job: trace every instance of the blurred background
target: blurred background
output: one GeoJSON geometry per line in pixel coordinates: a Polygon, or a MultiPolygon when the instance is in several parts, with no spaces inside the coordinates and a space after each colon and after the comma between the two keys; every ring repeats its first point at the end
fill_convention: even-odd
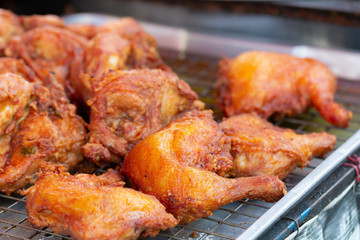
{"type": "Polygon", "coordinates": [[[194,31],[227,37],[292,45],[308,45],[321,47],[360,51],[360,1],[286,1],[264,2],[222,1],[189,1],[135,0],[131,1],[127,0],[62,0],[52,1],[34,0],[30,1],[24,0],[4,0],[0,2],[0,7],[11,10],[18,14],[52,14],[63,15],[86,12],[107,14],[119,16],[131,16],[139,20],[184,28],[194,31]]]}

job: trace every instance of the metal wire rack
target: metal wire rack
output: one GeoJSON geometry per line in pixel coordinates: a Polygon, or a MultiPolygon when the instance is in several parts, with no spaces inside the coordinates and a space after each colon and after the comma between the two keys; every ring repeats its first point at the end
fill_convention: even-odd
{"type": "MultiPolygon", "coordinates": [[[[197,240],[220,239],[236,239],[269,209],[274,205],[272,204],[259,201],[249,201],[245,200],[232,203],[222,207],[218,210],[210,217],[200,219],[192,223],[185,225],[181,225],[160,233],[155,239],[192,239],[197,240]]],[[[307,113],[297,115],[295,118],[287,118],[273,123],[279,126],[293,129],[299,133],[303,133],[325,131],[336,135],[337,139],[336,149],[343,144],[354,132],[360,128],[360,82],[341,80],[338,81],[338,90],[336,96],[337,101],[353,112],[353,118],[350,127],[346,129],[342,129],[334,127],[325,122],[314,109],[310,109],[307,113]]],[[[217,120],[221,120],[222,116],[216,104],[214,87],[217,71],[217,63],[219,59],[199,55],[189,54],[179,54],[178,52],[169,50],[161,50],[161,54],[166,63],[184,80],[190,84],[193,90],[197,92],[201,100],[206,103],[206,107],[213,110],[217,120]]],[[[25,209],[25,197],[18,195],[7,196],[0,193],[0,239],[33,239],[50,240],[71,239],[70,237],[53,233],[51,229],[46,228],[38,229],[33,228],[31,224],[27,222],[27,215],[25,209]]],[[[324,160],[320,158],[314,158],[308,167],[304,169],[296,169],[289,175],[284,180],[289,191],[324,160]]]]}

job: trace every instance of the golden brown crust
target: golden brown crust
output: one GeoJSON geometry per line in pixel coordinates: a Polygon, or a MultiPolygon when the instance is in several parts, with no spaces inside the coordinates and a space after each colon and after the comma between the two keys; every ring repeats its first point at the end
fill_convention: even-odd
{"type": "Polygon", "coordinates": [[[85,50],[85,60],[84,64],[85,70],[85,74],[81,76],[81,81],[77,82],[76,91],[81,94],[85,102],[89,100],[89,96],[92,89],[92,85],[93,79],[97,79],[101,78],[103,74],[110,70],[122,70],[127,68],[126,65],[127,60],[130,54],[130,42],[116,33],[114,32],[105,32],[96,34],[87,44],[85,50]]]}
{"type": "Polygon", "coordinates": [[[8,56],[21,58],[36,74],[43,82],[50,72],[52,72],[56,75],[57,80],[63,85],[69,97],[76,100],[77,96],[73,91],[72,83],[79,81],[80,74],[83,72],[84,48],[86,40],[83,38],[74,34],[68,30],[51,26],[45,26],[32,29],[23,34],[20,39],[12,39],[4,53],[8,56]]]}
{"type": "Polygon", "coordinates": [[[124,156],[134,145],[147,136],[159,130],[168,123],[178,113],[198,107],[196,95],[187,84],[177,78],[177,76],[171,73],[158,70],[146,70],[116,71],[110,71],[103,75],[101,79],[94,83],[94,90],[91,98],[88,103],[91,105],[90,130],[90,145],[85,145],[83,149],[86,156],[96,162],[103,161],[114,161],[119,162],[120,158],[109,156],[108,151],[115,155],[124,156]]]}
{"type": "Polygon", "coordinates": [[[6,103],[7,109],[12,110],[14,117],[11,117],[11,123],[7,125],[5,134],[1,136],[2,141],[1,144],[2,157],[0,173],[0,190],[8,194],[24,187],[28,184],[33,182],[34,178],[34,174],[37,170],[41,161],[46,161],[61,164],[68,170],[73,168],[84,159],[81,151],[81,147],[85,141],[86,131],[84,127],[83,120],[75,114],[75,107],[69,103],[62,87],[55,80],[50,78],[44,81],[48,88],[40,85],[33,85],[17,75],[8,73],[0,76],[0,88],[8,87],[9,91],[0,91],[4,94],[6,93],[14,95],[12,99],[16,100],[17,106],[7,101],[1,103],[6,103]],[[21,87],[26,88],[26,97],[20,98],[21,94],[21,87]],[[11,93],[11,84],[16,84],[16,89],[17,93],[11,93]]]}
{"type": "Polygon", "coordinates": [[[158,132],[145,138],[132,149],[124,159],[123,171],[129,178],[132,186],[148,194],[154,195],[166,206],[167,210],[183,223],[187,223],[202,217],[211,215],[214,210],[228,203],[245,198],[273,201],[279,200],[286,192],[285,184],[276,177],[270,176],[231,179],[222,177],[216,174],[220,169],[220,173],[231,168],[231,156],[229,152],[229,140],[212,119],[212,114],[207,111],[187,113],[158,132]]]}
{"type": "Polygon", "coordinates": [[[155,236],[161,230],[173,227],[178,223],[174,217],[166,212],[165,209],[156,198],[128,188],[123,188],[122,177],[118,171],[111,170],[99,176],[84,174],[78,174],[73,176],[67,173],[63,172],[63,169],[56,166],[51,166],[43,165],[41,169],[41,173],[39,178],[35,185],[22,193],[27,194],[26,201],[26,209],[29,216],[28,221],[38,228],[47,227],[52,228],[55,232],[68,234],[75,239],[89,240],[126,239],[135,239],[141,236],[155,236]]]}
{"type": "Polygon", "coordinates": [[[230,137],[231,141],[231,152],[234,159],[234,165],[233,174],[238,177],[252,176],[273,175],[277,176],[281,179],[285,178],[295,167],[299,167],[303,168],[308,166],[313,156],[319,156],[324,154],[333,149],[336,141],[335,136],[324,132],[300,135],[289,129],[283,129],[275,126],[259,117],[255,114],[241,114],[229,118],[223,121],[220,125],[226,135],[230,137]]]}
{"type": "Polygon", "coordinates": [[[265,119],[274,114],[278,119],[287,116],[293,116],[304,111],[310,106],[314,106],[327,121],[336,126],[343,127],[348,127],[352,114],[334,101],[334,94],[336,90],[336,78],[326,66],[312,59],[302,59],[294,57],[290,55],[256,51],[252,51],[240,55],[233,60],[227,59],[220,61],[218,80],[216,85],[219,103],[221,108],[226,116],[230,116],[241,113],[254,112],[265,119]]]}
{"type": "Polygon", "coordinates": [[[29,82],[41,83],[40,79],[36,76],[32,69],[27,66],[21,59],[19,59],[8,57],[4,57],[0,58],[0,74],[7,73],[9,72],[12,73],[19,75],[29,82]]]}
{"type": "Polygon", "coordinates": [[[152,69],[157,68],[162,69],[167,71],[171,71],[163,62],[157,50],[157,45],[155,40],[152,36],[145,32],[139,23],[132,18],[127,17],[114,21],[108,22],[98,28],[98,33],[107,32],[111,32],[116,33],[120,36],[126,39],[130,42],[131,46],[130,56],[127,60],[127,66],[131,69],[139,69],[148,68],[152,69]]]}
{"type": "Polygon", "coordinates": [[[138,22],[131,18],[122,18],[116,21],[110,22],[92,29],[83,25],[85,32],[87,28],[93,34],[85,49],[84,73],[79,80],[73,83],[76,94],[82,97],[83,102],[88,102],[93,82],[98,81],[107,71],[112,70],[141,69],[160,69],[171,72],[170,68],[165,65],[158,54],[155,40],[141,28],[138,22]]]}

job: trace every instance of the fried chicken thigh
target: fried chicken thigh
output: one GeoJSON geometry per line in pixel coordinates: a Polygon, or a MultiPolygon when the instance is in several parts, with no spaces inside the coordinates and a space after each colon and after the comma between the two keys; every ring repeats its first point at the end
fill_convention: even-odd
{"type": "Polygon", "coordinates": [[[332,72],[323,64],[313,59],[302,59],[294,57],[290,55],[266,52],[252,51],[240,55],[234,59],[225,59],[220,62],[220,67],[217,85],[218,100],[223,111],[226,116],[230,116],[241,113],[254,112],[265,119],[274,114],[277,118],[281,118],[286,115],[293,116],[304,111],[310,106],[314,106],[325,120],[336,126],[343,127],[347,127],[352,117],[352,113],[334,101],[334,96],[336,89],[336,78],[332,72]]]}
{"type": "Polygon", "coordinates": [[[175,226],[178,222],[173,216],[165,211],[165,207],[154,197],[131,189],[122,187],[125,183],[121,181],[121,177],[117,171],[111,170],[99,176],[84,174],[71,175],[64,172],[62,168],[55,166],[43,166],[41,169],[41,175],[35,185],[24,192],[27,195],[26,200],[26,209],[29,216],[28,221],[38,228],[47,227],[52,228],[55,232],[68,234],[76,240],[96,240],[129,239],[136,239],[140,236],[150,236],[154,237],[160,230],[164,230],[175,226]]]}
{"type": "Polygon", "coordinates": [[[56,75],[57,80],[63,85],[69,97],[74,98],[78,97],[74,93],[72,82],[77,82],[83,70],[84,53],[85,39],[72,33],[68,30],[51,26],[45,26],[32,29],[23,34],[20,39],[12,39],[5,51],[6,56],[21,58],[31,68],[42,81],[43,81],[51,71],[56,75]]]}
{"type": "Polygon", "coordinates": [[[1,98],[0,103],[1,119],[0,123],[1,127],[0,146],[0,191],[5,192],[8,194],[24,187],[28,184],[33,182],[34,178],[34,174],[37,170],[41,161],[46,161],[61,164],[68,170],[74,167],[83,160],[83,156],[81,152],[81,147],[85,141],[86,132],[81,118],[75,115],[75,107],[68,102],[63,89],[56,81],[49,77],[45,82],[48,88],[28,82],[20,76],[10,73],[0,75],[0,86],[1,98]]]}
{"type": "Polygon", "coordinates": [[[264,175],[273,175],[277,176],[281,179],[285,178],[295,167],[299,167],[303,168],[308,166],[313,156],[319,156],[324,154],[333,149],[336,141],[335,136],[324,132],[320,133],[302,134],[304,135],[296,134],[292,129],[284,129],[275,126],[254,114],[241,114],[230,118],[223,121],[220,125],[226,135],[230,137],[231,141],[231,152],[234,159],[234,165],[233,172],[235,176],[240,177],[264,175]]]}
{"type": "Polygon", "coordinates": [[[222,131],[216,122],[212,120],[212,113],[208,111],[194,111],[186,113],[160,131],[147,137],[135,146],[124,159],[123,171],[128,177],[132,186],[147,194],[155,195],[160,202],[166,206],[167,210],[183,223],[188,223],[202,217],[210,216],[214,210],[228,203],[245,198],[252,199],[258,199],[271,202],[279,200],[286,192],[285,184],[274,176],[261,176],[231,179],[223,177],[216,173],[223,174],[232,168],[232,158],[230,154],[230,139],[222,131]]]}
{"type": "Polygon", "coordinates": [[[171,73],[158,70],[147,70],[115,71],[109,71],[96,83],[91,98],[88,103],[91,105],[90,130],[90,141],[83,148],[85,156],[95,162],[107,161],[120,162],[119,156],[123,156],[136,144],[144,138],[153,133],[159,130],[164,126],[176,115],[184,111],[196,108],[203,109],[203,103],[197,100],[197,96],[186,83],[178,79],[176,75],[171,73]]]}

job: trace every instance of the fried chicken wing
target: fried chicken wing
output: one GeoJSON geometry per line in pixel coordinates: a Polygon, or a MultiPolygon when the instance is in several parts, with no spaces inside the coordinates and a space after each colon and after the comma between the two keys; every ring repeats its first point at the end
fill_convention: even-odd
{"type": "Polygon", "coordinates": [[[71,175],[64,172],[62,168],[53,166],[43,166],[41,170],[41,175],[34,186],[25,191],[26,196],[26,209],[29,216],[28,221],[38,228],[47,227],[52,228],[55,232],[68,234],[75,239],[90,240],[125,239],[135,239],[140,236],[150,236],[154,237],[160,230],[164,230],[175,226],[178,222],[173,216],[165,211],[165,207],[154,197],[131,189],[122,187],[124,185],[117,171],[111,170],[99,176],[84,174],[71,175]]]}
{"type": "Polygon", "coordinates": [[[23,61],[18,59],[7,57],[3,57],[1,58],[0,59],[0,74],[8,73],[8,72],[20,75],[21,76],[28,81],[31,82],[41,83],[40,79],[36,76],[32,69],[27,66],[23,61]]]}
{"type": "Polygon", "coordinates": [[[136,145],[126,156],[122,167],[124,173],[130,180],[131,186],[145,193],[153,195],[165,205],[168,211],[183,223],[187,223],[202,217],[210,216],[214,210],[228,203],[244,198],[265,200],[271,202],[279,199],[287,192],[284,183],[274,176],[261,176],[231,179],[220,176],[215,173],[223,173],[231,169],[230,140],[212,119],[211,111],[193,111],[185,114],[158,132],[149,136],[136,145]]]}
{"type": "Polygon", "coordinates": [[[26,31],[37,27],[47,26],[51,26],[63,28],[65,27],[65,24],[63,20],[59,17],[55,15],[49,15],[41,15],[19,16],[20,21],[23,27],[26,31]]]}
{"type": "Polygon", "coordinates": [[[333,149],[336,141],[336,137],[330,134],[324,132],[320,133],[302,134],[296,134],[292,129],[284,129],[275,126],[254,114],[241,114],[230,118],[223,121],[220,125],[226,135],[230,137],[232,148],[231,152],[234,159],[234,165],[233,172],[235,176],[240,177],[264,175],[273,175],[277,176],[281,179],[285,178],[295,167],[299,167],[303,168],[308,166],[313,156],[319,156],[324,154],[333,149]]]}
{"type": "Polygon", "coordinates": [[[82,37],[78,36],[67,30],[50,26],[45,26],[32,29],[23,34],[20,39],[13,39],[8,45],[5,51],[5,55],[9,56],[21,58],[36,74],[41,80],[44,80],[50,72],[55,73],[57,79],[65,88],[69,97],[76,98],[71,83],[77,81],[83,70],[84,48],[86,40],[82,37]]]}
{"type": "Polygon", "coordinates": [[[95,162],[107,161],[120,162],[119,156],[124,156],[134,145],[147,136],[159,130],[168,123],[175,115],[184,111],[196,108],[203,109],[203,103],[197,100],[197,96],[186,83],[178,79],[176,75],[171,73],[158,70],[146,70],[116,71],[112,71],[108,72],[96,83],[89,103],[91,107],[90,126],[90,142],[83,147],[85,156],[95,162]]]}
{"type": "Polygon", "coordinates": [[[41,161],[46,161],[61,164],[68,170],[74,167],[84,159],[80,148],[85,143],[86,132],[82,119],[75,114],[75,107],[68,102],[63,89],[55,80],[48,78],[45,82],[46,87],[28,82],[20,76],[10,73],[0,75],[1,109],[2,116],[1,120],[2,132],[0,138],[0,155],[1,159],[0,170],[0,191],[5,192],[8,194],[24,187],[28,184],[33,182],[34,178],[34,174],[37,170],[41,161]]]}
{"type": "Polygon", "coordinates": [[[10,39],[14,36],[20,35],[22,34],[24,30],[21,24],[19,19],[16,15],[9,11],[2,9],[0,9],[0,55],[2,55],[5,47],[10,39]]]}
{"type": "Polygon", "coordinates": [[[352,117],[352,113],[334,101],[334,96],[336,89],[336,78],[332,72],[323,64],[313,59],[302,59],[284,54],[266,52],[252,51],[240,55],[233,60],[225,59],[220,62],[220,67],[217,85],[218,100],[222,109],[226,116],[230,116],[241,113],[256,112],[260,117],[267,118],[272,115],[281,118],[286,115],[293,116],[304,111],[310,106],[314,106],[325,120],[336,126],[343,127],[347,127],[352,117]]]}

